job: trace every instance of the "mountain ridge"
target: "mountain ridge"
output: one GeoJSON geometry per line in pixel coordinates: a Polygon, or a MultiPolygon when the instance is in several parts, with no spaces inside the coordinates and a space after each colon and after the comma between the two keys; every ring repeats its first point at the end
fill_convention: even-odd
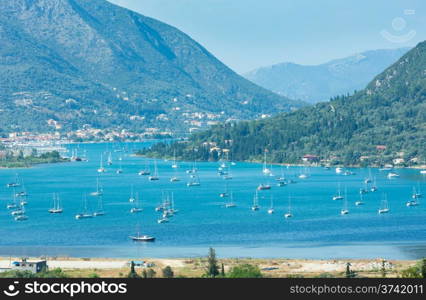
{"type": "Polygon", "coordinates": [[[45,131],[47,122],[50,118],[61,124],[63,130],[79,129],[86,124],[99,128],[123,128],[134,130],[151,127],[167,130],[187,130],[198,125],[199,117],[190,115],[194,112],[202,116],[201,122],[203,127],[209,122],[220,122],[230,118],[243,119],[255,118],[262,114],[268,114],[295,109],[304,104],[274,94],[242,78],[218,60],[202,46],[184,33],[169,25],[101,0],[9,0],[0,2],[0,23],[2,35],[2,42],[10,46],[0,51],[0,84],[5,87],[0,93],[0,104],[5,112],[0,117],[0,121],[5,125],[4,130],[45,131]],[[25,113],[31,118],[22,118],[25,113]]]}
{"type": "Polygon", "coordinates": [[[247,73],[243,74],[249,80],[279,94],[295,99],[300,99],[312,103],[327,101],[333,96],[351,94],[356,90],[362,89],[376,76],[392,64],[411,48],[399,48],[397,49],[382,49],[366,51],[342,58],[336,59],[317,65],[302,65],[290,62],[286,62],[259,68],[247,73]]]}

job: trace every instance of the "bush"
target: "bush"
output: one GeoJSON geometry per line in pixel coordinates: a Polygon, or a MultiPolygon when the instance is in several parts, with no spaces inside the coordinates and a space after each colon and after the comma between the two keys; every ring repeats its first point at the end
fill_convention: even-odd
{"type": "Polygon", "coordinates": [[[423,259],[420,261],[415,265],[406,269],[401,272],[401,277],[404,278],[426,278],[425,276],[426,274],[426,259],[423,259]]]}
{"type": "Polygon", "coordinates": [[[230,278],[261,278],[263,277],[261,272],[259,268],[256,266],[248,264],[244,264],[233,267],[228,274],[229,279],[230,278]]]}
{"type": "Polygon", "coordinates": [[[52,270],[46,270],[38,273],[34,273],[30,271],[25,271],[13,270],[1,273],[0,274],[0,278],[66,278],[68,277],[60,268],[56,268],[52,270]]]}
{"type": "Polygon", "coordinates": [[[174,273],[171,267],[170,266],[166,266],[163,270],[162,268],[162,274],[164,278],[172,278],[174,277],[174,273]]]}

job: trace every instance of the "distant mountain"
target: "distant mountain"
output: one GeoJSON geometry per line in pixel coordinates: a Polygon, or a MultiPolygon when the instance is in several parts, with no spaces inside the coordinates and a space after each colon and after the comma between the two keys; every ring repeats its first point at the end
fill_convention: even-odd
{"type": "Polygon", "coordinates": [[[227,124],[216,126],[206,131],[195,134],[186,142],[175,143],[171,145],[157,144],[144,154],[155,156],[171,155],[175,150],[177,157],[186,158],[195,157],[202,160],[216,160],[225,152],[221,149],[229,149],[234,160],[261,160],[265,149],[269,150],[269,157],[273,162],[301,163],[301,157],[307,154],[313,155],[326,162],[349,165],[358,164],[379,165],[385,163],[393,163],[396,158],[404,165],[413,165],[426,161],[426,42],[422,42],[370,82],[366,88],[351,96],[336,97],[329,102],[325,102],[301,109],[292,113],[282,114],[268,119],[227,124]]]}
{"type": "Polygon", "coordinates": [[[398,49],[392,49],[368,51],[341,59],[334,60],[320,65],[300,65],[292,63],[284,63],[257,69],[244,75],[248,79],[257,84],[277,93],[293,99],[299,99],[311,103],[316,103],[322,101],[327,101],[332,97],[340,95],[352,94],[356,90],[363,89],[374,77],[382,72],[396,61],[410,49],[408,48],[402,48],[398,49]]]}
{"type": "Polygon", "coordinates": [[[122,128],[138,130],[148,127],[155,127],[163,129],[183,130],[230,118],[239,119],[255,118],[262,114],[271,114],[281,111],[288,111],[301,106],[300,102],[290,100],[257,86],[233,72],[194,40],[174,27],[117,6],[103,0],[1,0],[0,5],[0,120],[4,131],[19,130],[46,131],[48,123],[67,130],[80,128],[85,124],[100,128],[122,128]]]}

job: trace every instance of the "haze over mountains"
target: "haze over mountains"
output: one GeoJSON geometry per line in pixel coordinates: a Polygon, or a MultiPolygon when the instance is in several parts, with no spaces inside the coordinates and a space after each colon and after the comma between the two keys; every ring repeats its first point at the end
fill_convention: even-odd
{"type": "Polygon", "coordinates": [[[277,93],[293,99],[299,99],[310,103],[314,103],[322,101],[328,101],[331,97],[352,93],[356,90],[363,89],[374,77],[382,72],[396,61],[410,49],[408,48],[402,48],[398,49],[386,49],[369,51],[353,55],[345,58],[333,60],[324,64],[316,65],[302,65],[291,63],[283,63],[257,69],[243,75],[248,79],[257,84],[277,93]]]}
{"type": "Polygon", "coordinates": [[[97,128],[124,128],[137,130],[147,127],[182,129],[201,126],[230,118],[242,119],[255,118],[262,114],[271,114],[281,111],[287,111],[299,107],[301,103],[275,94],[252,83],[238,75],[219,61],[204,48],[185,34],[171,26],[117,6],[103,0],[1,0],[0,5],[0,87],[0,119],[3,131],[45,131],[48,123],[58,128],[77,129],[87,124],[97,128]]]}
{"type": "Polygon", "coordinates": [[[269,157],[273,162],[300,163],[302,156],[307,154],[314,155],[326,162],[348,165],[362,164],[371,165],[382,165],[386,163],[394,163],[397,157],[399,164],[406,165],[420,164],[426,162],[426,42],[422,42],[371,81],[366,88],[351,96],[336,97],[329,102],[324,102],[300,109],[292,113],[279,115],[265,120],[245,121],[234,124],[224,124],[193,135],[188,143],[160,144],[156,145],[146,153],[153,156],[166,156],[174,153],[182,158],[196,158],[204,160],[215,160],[221,157],[222,149],[229,149],[234,160],[261,160],[265,149],[269,150],[269,157]],[[198,151],[194,152],[195,147],[198,151]]]}

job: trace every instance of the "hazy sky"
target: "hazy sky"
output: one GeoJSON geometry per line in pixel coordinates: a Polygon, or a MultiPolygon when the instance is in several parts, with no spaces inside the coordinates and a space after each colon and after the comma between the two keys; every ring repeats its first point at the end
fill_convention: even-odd
{"type": "Polygon", "coordinates": [[[421,0],[108,0],[111,2],[165,22],[185,32],[205,47],[218,58],[239,73],[246,72],[255,68],[282,62],[293,62],[301,64],[318,64],[333,59],[347,56],[362,51],[383,48],[395,48],[416,45],[419,41],[426,40],[426,0],[421,0]]]}

